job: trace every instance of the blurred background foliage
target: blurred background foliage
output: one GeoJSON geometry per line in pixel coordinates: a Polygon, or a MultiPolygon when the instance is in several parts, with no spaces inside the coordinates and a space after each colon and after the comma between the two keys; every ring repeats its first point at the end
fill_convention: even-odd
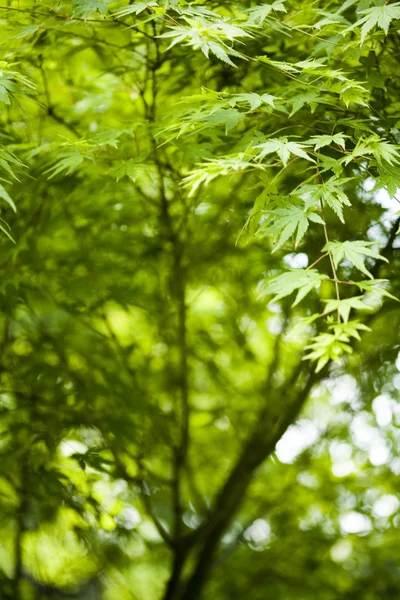
{"type": "MultiPolygon", "coordinates": [[[[312,367],[301,360],[313,330],[298,328],[300,318],[319,310],[321,300],[334,294],[330,281],[301,308],[292,308],[286,299],[276,303],[259,293],[264,279],[288,266],[304,268],[314,261],[324,243],[322,230],[313,227],[296,250],[290,240],[274,255],[271,235],[237,239],[259,192],[260,174],[240,173],[221,178],[190,196],[180,181],[198,162],[212,157],[215,148],[246,148],[249,142],[245,121],[226,137],[225,122],[196,127],[176,139],[170,137],[171,128],[183,126],[187,108],[181,98],[201,93],[201,89],[282,93],[285,76],[247,60],[236,68],[179,43],[166,53],[169,41],[159,37],[173,21],[162,2],[135,2],[138,15],[114,16],[125,5],[97,0],[61,3],[12,0],[1,8],[1,148],[3,186],[18,208],[4,202],[1,211],[16,244],[3,235],[0,241],[1,280],[0,285],[0,595],[3,600],[44,600],[68,598],[83,600],[147,600],[193,598],[275,600],[383,600],[399,596],[400,353],[398,304],[391,299],[361,315],[371,328],[349,357],[329,366],[307,388],[308,401],[296,423],[294,413],[268,461],[254,459],[231,488],[235,506],[220,517],[216,498],[263,418],[266,429],[286,408],[291,392],[298,393],[312,367]],[[208,559],[207,574],[183,595],[209,531],[219,519],[223,525],[208,559]],[[11,165],[15,180],[4,165],[11,165]]],[[[397,141],[393,117],[399,109],[398,35],[396,30],[383,43],[383,31],[373,34],[377,60],[368,47],[356,56],[330,31],[330,52],[348,68],[370,70],[370,108],[357,104],[336,109],[323,106],[310,113],[313,97],[297,99],[295,87],[282,102],[298,101],[294,122],[299,131],[328,113],[328,119],[362,119],[373,109],[397,141]]],[[[382,266],[370,265],[379,277],[391,280],[391,293],[400,296],[399,256],[395,238],[397,205],[383,189],[376,191],[372,175],[365,175],[362,186],[349,181],[345,225],[328,211],[327,220],[333,237],[376,240],[391,260],[382,266]]],[[[318,43],[325,53],[329,43],[302,28],[316,6],[323,12],[326,3],[305,1],[298,12],[294,3],[286,3],[293,28],[290,37],[277,26],[246,42],[246,53],[254,57],[267,51],[276,60],[300,60],[318,43]]],[[[284,127],[289,111],[275,113],[260,109],[260,129],[284,127]]],[[[230,15],[257,2],[192,2],[230,15]]],[[[280,184],[286,193],[305,177],[302,169],[289,168],[280,184]]],[[[372,4],[346,2],[349,19],[372,4]]]]}

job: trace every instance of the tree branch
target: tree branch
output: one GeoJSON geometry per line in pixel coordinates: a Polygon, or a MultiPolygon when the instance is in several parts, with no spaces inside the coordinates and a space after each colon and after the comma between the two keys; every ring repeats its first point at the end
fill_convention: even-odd
{"type": "Polygon", "coordinates": [[[299,392],[293,398],[290,385],[283,390],[278,404],[282,407],[282,399],[288,397],[288,409],[280,414],[276,414],[272,423],[267,420],[268,410],[267,406],[262,410],[257,426],[248,439],[241,456],[232,470],[217,498],[214,509],[201,535],[204,541],[191,575],[182,594],[178,596],[179,600],[197,600],[212,564],[212,560],[223,534],[240,506],[251,482],[256,470],[274,450],[276,445],[289,426],[293,423],[305,402],[312,387],[319,378],[315,373],[310,373],[299,392]]]}

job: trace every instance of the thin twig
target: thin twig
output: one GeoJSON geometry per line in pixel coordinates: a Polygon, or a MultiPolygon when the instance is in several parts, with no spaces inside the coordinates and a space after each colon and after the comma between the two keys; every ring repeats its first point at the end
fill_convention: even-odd
{"type": "Polygon", "coordinates": [[[324,258],[329,255],[329,252],[326,253],[322,255],[310,265],[305,269],[308,270],[315,266],[317,264],[324,258]]]}

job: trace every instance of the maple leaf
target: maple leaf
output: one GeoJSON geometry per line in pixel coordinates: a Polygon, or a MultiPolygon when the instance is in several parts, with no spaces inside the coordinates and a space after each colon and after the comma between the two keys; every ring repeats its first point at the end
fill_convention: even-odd
{"type": "Polygon", "coordinates": [[[349,136],[341,133],[338,133],[333,135],[322,135],[312,136],[309,141],[310,143],[314,144],[314,150],[318,150],[324,147],[328,146],[332,144],[336,144],[340,146],[344,149],[345,147],[345,140],[349,138],[349,136]]]}
{"type": "Polygon", "coordinates": [[[379,135],[374,134],[366,138],[360,139],[351,153],[345,157],[344,162],[346,164],[350,163],[355,158],[362,156],[373,155],[380,166],[384,162],[389,163],[389,166],[399,162],[400,157],[398,151],[398,147],[393,145],[378,136],[379,135]]]}
{"type": "Polygon", "coordinates": [[[307,205],[312,205],[321,202],[325,203],[333,210],[340,220],[344,223],[343,212],[343,206],[351,206],[351,202],[341,188],[344,184],[353,178],[343,178],[333,177],[319,185],[313,185],[307,184],[298,189],[295,193],[296,195],[300,196],[307,205]]]}
{"type": "Polygon", "coordinates": [[[351,26],[343,31],[343,35],[357,27],[361,27],[361,34],[360,43],[363,44],[368,33],[376,26],[383,30],[386,35],[388,34],[390,23],[396,19],[400,19],[400,1],[392,4],[384,4],[380,6],[376,6],[360,11],[360,14],[365,15],[351,26]]]}
{"type": "Polygon", "coordinates": [[[331,360],[336,361],[344,354],[351,354],[353,351],[350,342],[352,337],[358,341],[361,339],[358,331],[371,331],[366,325],[355,320],[344,323],[336,323],[332,324],[327,328],[333,333],[325,333],[317,335],[305,349],[312,350],[302,360],[308,360],[317,361],[316,372],[318,372],[331,360]]]}
{"type": "Polygon", "coordinates": [[[321,224],[324,223],[321,217],[316,213],[305,207],[290,204],[283,208],[277,208],[270,212],[270,219],[267,223],[268,227],[268,233],[277,234],[278,238],[273,252],[277,251],[296,231],[295,246],[298,246],[308,229],[310,221],[321,224]]]}
{"type": "Polygon", "coordinates": [[[295,300],[292,306],[295,306],[306,296],[313,290],[317,290],[322,282],[327,277],[314,269],[294,269],[281,274],[270,280],[266,285],[262,287],[263,294],[274,294],[273,302],[290,295],[297,290],[298,292],[295,300]]]}
{"type": "Polygon", "coordinates": [[[261,144],[255,146],[255,148],[261,150],[258,155],[258,159],[262,160],[266,156],[273,153],[276,153],[282,161],[283,164],[286,168],[290,155],[295,155],[308,161],[315,162],[304,150],[304,144],[288,140],[287,138],[283,137],[281,138],[271,139],[261,144]]]}
{"type": "Polygon", "coordinates": [[[372,279],[374,278],[365,266],[363,257],[368,257],[388,262],[386,258],[382,256],[370,247],[375,245],[374,242],[358,241],[347,241],[343,242],[333,241],[327,243],[323,249],[325,251],[330,252],[336,267],[345,259],[352,263],[357,269],[372,279]]]}
{"type": "Polygon", "coordinates": [[[351,309],[362,310],[370,310],[370,308],[363,300],[364,296],[357,296],[344,299],[331,299],[325,300],[326,304],[324,314],[332,312],[337,311],[345,323],[348,321],[351,309]]]}

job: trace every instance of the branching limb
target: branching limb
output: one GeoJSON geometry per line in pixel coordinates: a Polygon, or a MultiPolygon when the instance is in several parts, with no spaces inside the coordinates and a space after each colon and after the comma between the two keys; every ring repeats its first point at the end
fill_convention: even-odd
{"type": "MultiPolygon", "coordinates": [[[[279,405],[284,405],[283,400],[287,400],[287,409],[276,415],[272,423],[265,418],[260,419],[255,429],[248,439],[241,456],[234,467],[216,499],[215,505],[210,517],[201,534],[203,543],[191,575],[179,600],[197,600],[212,564],[212,560],[223,534],[239,508],[247,491],[256,470],[274,450],[277,443],[287,429],[294,421],[305,402],[312,387],[319,378],[315,373],[310,373],[307,377],[301,388],[294,397],[291,388],[282,390],[279,399],[279,405]]],[[[266,409],[264,409],[261,417],[266,417],[266,409]]]]}

